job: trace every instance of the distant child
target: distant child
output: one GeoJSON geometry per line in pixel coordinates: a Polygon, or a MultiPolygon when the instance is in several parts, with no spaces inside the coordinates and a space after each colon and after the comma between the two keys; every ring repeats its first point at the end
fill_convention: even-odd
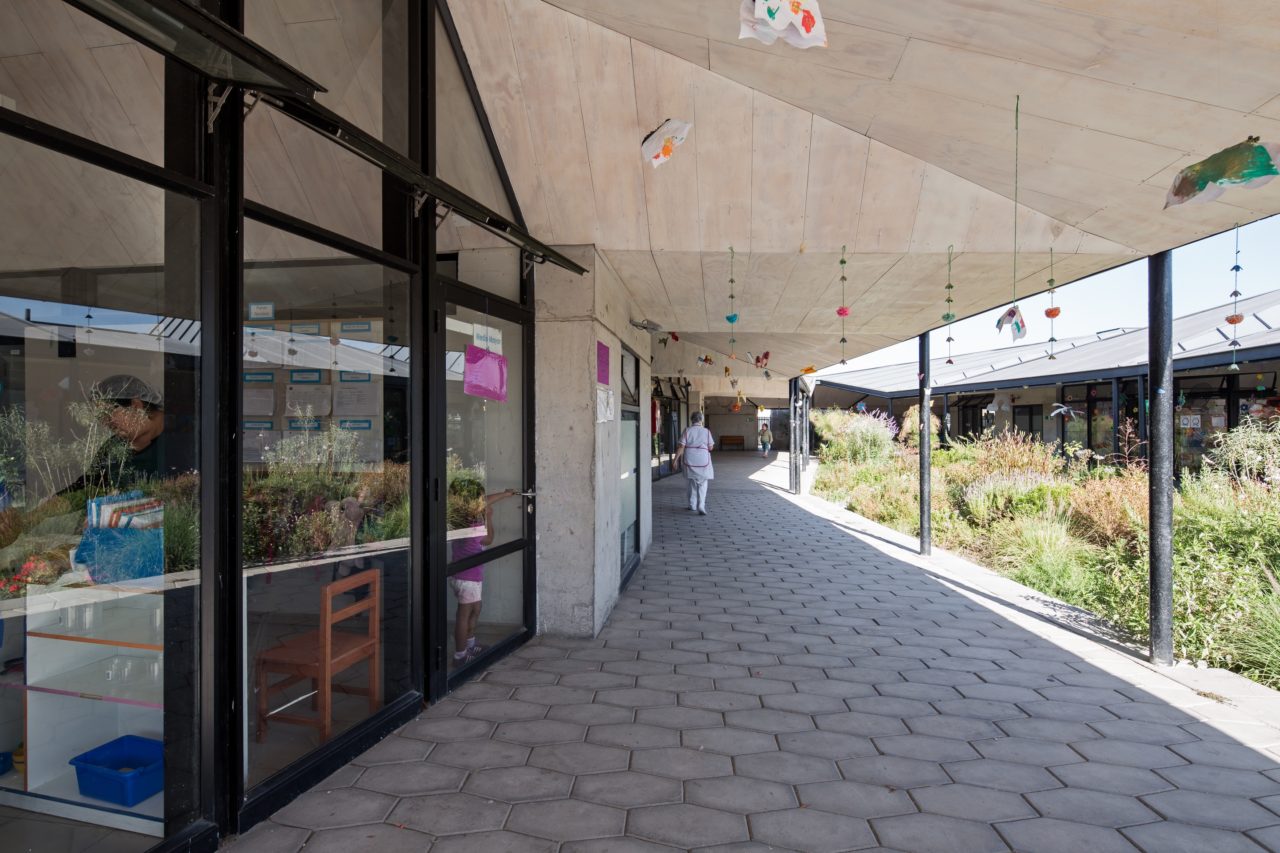
{"type": "MultiPolygon", "coordinates": [[[[451,482],[449,487],[450,527],[465,527],[469,535],[451,542],[450,562],[454,562],[481,553],[494,541],[492,504],[515,495],[516,491],[511,489],[487,495],[483,494],[483,484],[477,479],[459,477],[451,482]],[[465,519],[464,524],[457,524],[459,519],[465,519]]],[[[457,600],[454,631],[455,649],[453,659],[455,667],[469,662],[483,651],[483,647],[477,645],[475,633],[482,606],[482,593],[484,564],[478,564],[450,576],[448,580],[457,600]]]]}

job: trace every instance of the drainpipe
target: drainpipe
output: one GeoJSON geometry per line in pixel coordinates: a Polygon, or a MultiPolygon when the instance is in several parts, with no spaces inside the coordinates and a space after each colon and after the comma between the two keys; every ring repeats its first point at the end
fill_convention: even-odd
{"type": "Polygon", "coordinates": [[[925,332],[919,336],[919,427],[919,464],[920,480],[919,487],[920,535],[920,554],[926,556],[931,555],[931,441],[930,366],[929,333],[925,332]]]}
{"type": "Polygon", "coordinates": [[[1172,543],[1174,470],[1173,437],[1172,302],[1172,251],[1165,251],[1148,257],[1150,404],[1150,465],[1149,469],[1150,565],[1149,607],[1150,629],[1150,661],[1159,665],[1171,665],[1173,660],[1172,615],[1172,543]]]}

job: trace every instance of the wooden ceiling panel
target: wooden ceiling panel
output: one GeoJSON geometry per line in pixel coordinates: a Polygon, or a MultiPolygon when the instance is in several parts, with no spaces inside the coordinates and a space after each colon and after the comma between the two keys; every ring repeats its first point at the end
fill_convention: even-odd
{"type": "Polygon", "coordinates": [[[526,111],[550,219],[547,235],[551,241],[562,244],[598,244],[598,221],[592,181],[571,32],[574,21],[539,0],[507,0],[512,22],[519,24],[510,30],[521,81],[523,101],[519,108],[526,111]]]}
{"type": "MultiPolygon", "coordinates": [[[[671,250],[696,252],[700,250],[698,164],[697,150],[698,130],[696,125],[678,151],[669,161],[656,168],[642,163],[649,238],[653,246],[671,250]]],[[[694,91],[697,68],[688,63],[674,61],[670,56],[640,42],[632,42],[632,51],[638,126],[641,138],[657,128],[668,118],[691,121],[696,117],[694,91]]],[[[631,153],[637,163],[643,161],[634,147],[631,153]]]]}
{"type": "Polygon", "coordinates": [[[803,241],[813,115],[762,93],[755,92],[753,98],[751,189],[751,252],[798,252],[803,241]]]}
{"type": "Polygon", "coordinates": [[[627,250],[646,249],[650,245],[644,181],[641,169],[646,167],[637,156],[639,141],[635,78],[630,39],[576,17],[571,32],[578,79],[592,81],[587,85],[579,86],[580,99],[601,245],[627,250]]]}

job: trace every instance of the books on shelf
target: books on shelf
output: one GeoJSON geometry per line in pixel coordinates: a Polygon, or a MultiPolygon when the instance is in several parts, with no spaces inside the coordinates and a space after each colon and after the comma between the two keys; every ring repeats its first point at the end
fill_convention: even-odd
{"type": "Polygon", "coordinates": [[[86,529],[76,552],[77,561],[86,565],[91,579],[98,584],[143,578],[162,574],[164,562],[163,533],[163,501],[136,491],[92,499],[86,505],[86,529]]]}

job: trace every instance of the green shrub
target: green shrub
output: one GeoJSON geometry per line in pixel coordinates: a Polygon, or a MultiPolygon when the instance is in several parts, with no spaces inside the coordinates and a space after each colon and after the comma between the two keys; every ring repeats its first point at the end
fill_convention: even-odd
{"type": "Polygon", "coordinates": [[[1226,474],[1238,482],[1251,481],[1267,482],[1280,487],[1280,418],[1264,420],[1246,416],[1235,429],[1218,433],[1214,436],[1214,446],[1205,453],[1204,464],[1206,470],[1226,474]]]}
{"type": "Polygon", "coordinates": [[[1105,477],[1090,476],[1078,483],[1071,491],[1070,500],[1071,525],[1075,533],[1096,545],[1106,546],[1120,541],[1134,547],[1147,530],[1149,506],[1148,479],[1144,471],[1122,468],[1115,476],[1105,477]]]}
{"type": "Polygon", "coordinates": [[[857,463],[877,462],[886,460],[891,456],[896,426],[891,419],[882,413],[852,413],[831,409],[812,413],[811,418],[822,444],[819,450],[819,458],[824,462],[847,461],[857,463]]]}
{"type": "Polygon", "coordinates": [[[1234,638],[1232,649],[1236,664],[1244,674],[1257,681],[1274,688],[1280,688],[1280,594],[1274,593],[1255,608],[1250,619],[1245,622],[1234,638]]]}
{"type": "Polygon", "coordinates": [[[1087,608],[1094,606],[1098,596],[1099,578],[1093,566],[1095,557],[1093,548],[1072,535],[1066,522],[1050,515],[1016,517],[998,526],[993,532],[995,565],[1018,582],[1066,602],[1087,608]]]}
{"type": "Polygon", "coordinates": [[[972,483],[963,490],[961,508],[965,515],[980,526],[988,526],[1002,519],[1020,516],[1035,516],[1060,513],[1069,504],[1071,484],[1030,472],[990,474],[972,483]]]}
{"type": "MultiPolygon", "coordinates": [[[[903,416],[902,427],[897,437],[900,442],[909,447],[918,448],[920,424],[919,404],[910,407],[903,416]]],[[[937,448],[940,444],[939,434],[941,427],[941,420],[930,412],[930,434],[931,438],[930,447],[937,448]]]]}

